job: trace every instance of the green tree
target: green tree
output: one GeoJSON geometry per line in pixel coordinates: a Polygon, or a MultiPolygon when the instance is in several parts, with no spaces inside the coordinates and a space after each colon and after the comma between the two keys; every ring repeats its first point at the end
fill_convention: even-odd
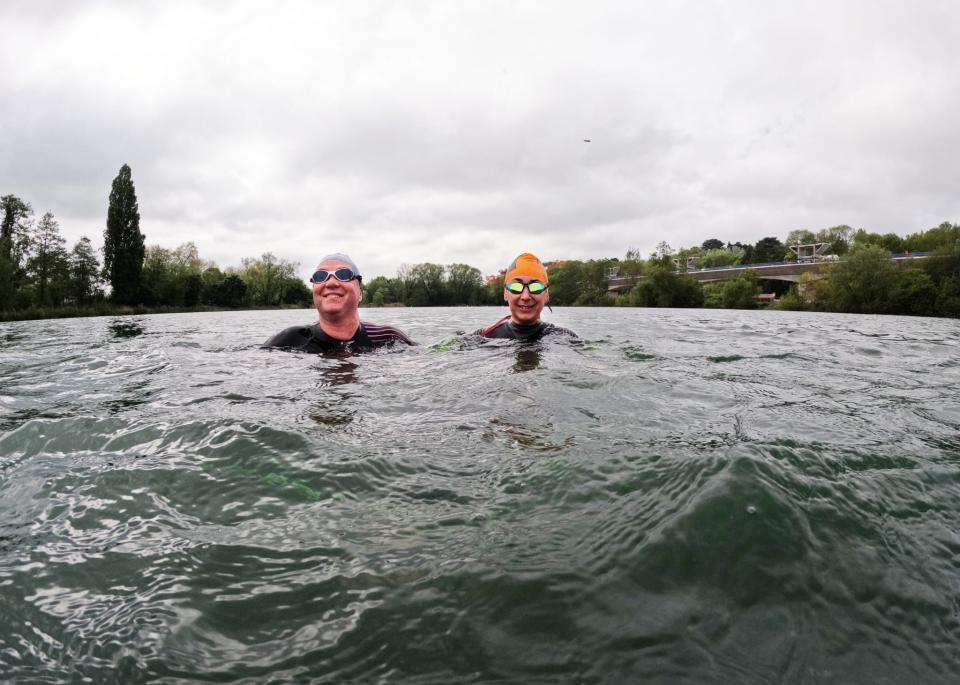
{"type": "Polygon", "coordinates": [[[714,249],[705,251],[701,256],[699,264],[700,268],[710,268],[724,266],[731,266],[739,263],[744,254],[741,248],[734,248],[732,249],[714,249]]]}
{"type": "Polygon", "coordinates": [[[69,259],[70,278],[69,285],[69,296],[76,304],[83,305],[88,304],[102,295],[100,288],[101,281],[100,270],[100,263],[93,249],[89,238],[83,236],[75,245],[72,250],[69,259]]]}
{"type": "Polygon", "coordinates": [[[936,313],[941,316],[960,318],[960,275],[955,275],[944,279],[940,284],[936,302],[936,313]]]}
{"type": "Polygon", "coordinates": [[[299,264],[283,259],[279,259],[270,252],[263,254],[259,260],[247,258],[242,261],[243,266],[240,276],[247,285],[247,295],[253,305],[264,306],[275,306],[282,303],[286,279],[295,278],[299,264]]]}
{"type": "Polygon", "coordinates": [[[812,272],[807,272],[801,275],[800,280],[796,287],[796,293],[801,306],[804,310],[829,310],[833,305],[834,299],[832,291],[831,281],[812,272]]]}
{"type": "Polygon", "coordinates": [[[225,279],[225,275],[217,266],[209,266],[201,272],[201,302],[206,305],[219,306],[226,306],[219,303],[218,290],[225,279]]]}
{"type": "Polygon", "coordinates": [[[443,266],[430,263],[422,263],[414,266],[411,273],[413,283],[412,291],[406,304],[413,306],[432,306],[442,304],[446,298],[443,266]]]}
{"type": "Polygon", "coordinates": [[[113,182],[109,200],[106,228],[104,235],[104,265],[105,275],[112,288],[112,299],[119,304],[136,304],[140,299],[140,280],[145,254],[145,236],[140,232],[138,203],[129,165],[124,164],[113,182]]]}
{"type": "Polygon", "coordinates": [[[395,295],[395,286],[393,279],[389,279],[383,276],[377,276],[367,283],[364,287],[364,301],[374,306],[381,306],[396,302],[395,295]]]}
{"type": "MultiPolygon", "coordinates": [[[[505,272],[487,278],[483,288],[483,295],[484,303],[490,305],[504,305],[504,284],[505,272]]],[[[551,293],[553,292],[553,269],[550,272],[550,285],[551,293]]],[[[551,294],[551,302],[553,297],[551,294]]]]}
{"type": "Polygon", "coordinates": [[[674,250],[666,241],[660,241],[651,255],[649,261],[652,264],[658,264],[664,266],[670,266],[674,250]]]}
{"type": "Polygon", "coordinates": [[[704,251],[717,250],[722,250],[725,246],[724,242],[720,240],[715,238],[711,238],[703,242],[701,247],[704,251]]]}
{"type": "Polygon", "coordinates": [[[786,293],[780,298],[779,305],[779,309],[786,311],[801,311],[805,308],[803,302],[799,294],[797,286],[791,286],[787,293],[786,293]]]}
{"type": "Polygon", "coordinates": [[[723,308],[723,299],[724,283],[707,283],[702,286],[703,302],[703,306],[707,308],[723,308]]]}
{"type": "Polygon", "coordinates": [[[305,285],[302,279],[295,277],[285,277],[282,286],[283,291],[282,298],[282,303],[286,305],[292,305],[309,306],[313,304],[312,290],[305,285]]]}
{"type": "MultiPolygon", "coordinates": [[[[576,260],[569,260],[562,267],[551,269],[549,276],[550,283],[549,288],[551,304],[562,306],[574,304],[581,295],[583,288],[583,282],[586,276],[584,268],[584,263],[576,260]]],[[[503,277],[497,280],[497,303],[503,302],[503,277]]]]}
{"type": "Polygon", "coordinates": [[[789,250],[775,237],[765,237],[756,243],[753,250],[752,259],[751,263],[758,264],[781,261],[785,258],[785,254],[789,250]]]}
{"type": "Polygon", "coordinates": [[[171,251],[158,245],[151,245],[146,247],[140,275],[140,300],[147,305],[171,305],[180,304],[176,300],[174,275],[173,270],[173,257],[171,251]]]}
{"type": "Polygon", "coordinates": [[[66,241],[61,237],[58,223],[51,212],[46,212],[30,234],[31,255],[26,264],[27,273],[35,289],[35,303],[39,306],[59,306],[62,302],[69,271],[67,255],[65,248],[66,241]]]}
{"type": "Polygon", "coordinates": [[[672,268],[658,264],[648,267],[643,282],[631,292],[631,304],[647,307],[700,307],[703,303],[703,293],[698,282],[686,275],[675,273],[672,268]]]}
{"type": "Polygon", "coordinates": [[[447,289],[449,296],[449,305],[477,305],[482,297],[481,292],[483,285],[481,273],[477,268],[464,264],[451,264],[446,267],[447,289]]]}
{"type": "Polygon", "coordinates": [[[880,247],[891,253],[899,253],[904,251],[904,243],[903,238],[893,233],[882,234],[868,232],[863,229],[859,229],[851,235],[853,243],[857,246],[873,246],[880,247]]]}
{"type": "Polygon", "coordinates": [[[15,308],[18,292],[22,287],[25,276],[24,259],[29,250],[29,231],[31,226],[30,219],[32,212],[30,204],[13,195],[7,195],[0,198],[0,207],[4,213],[0,222],[0,310],[15,308]]]}
{"type": "Polygon", "coordinates": [[[812,244],[818,242],[815,233],[807,229],[794,229],[788,233],[785,243],[787,246],[801,244],[801,245],[812,244]]]}
{"type": "Polygon", "coordinates": [[[722,302],[724,308],[733,309],[753,309],[757,307],[756,295],[760,293],[760,288],[756,272],[748,269],[736,278],[725,281],[723,285],[722,302]]]}
{"type": "Polygon", "coordinates": [[[395,296],[397,301],[405,304],[409,304],[409,300],[412,293],[414,282],[413,266],[406,264],[401,264],[397,271],[397,275],[395,281],[396,285],[395,296]]]}
{"type": "Polygon", "coordinates": [[[938,290],[931,277],[924,271],[919,268],[904,268],[898,270],[894,276],[887,311],[894,314],[921,316],[930,316],[935,314],[938,290]]]}
{"type": "Polygon", "coordinates": [[[186,275],[182,282],[182,304],[187,307],[197,307],[201,302],[201,298],[203,285],[202,276],[198,273],[194,272],[186,275]]]}
{"type": "Polygon", "coordinates": [[[939,226],[907,236],[904,240],[904,248],[914,252],[938,252],[954,249],[960,240],[960,225],[954,225],[944,221],[939,226]]]}
{"type": "Polygon", "coordinates": [[[239,307],[243,306],[247,298],[247,285],[238,274],[228,274],[219,285],[219,306],[232,307],[239,307]]]}
{"type": "Polygon", "coordinates": [[[847,258],[825,268],[835,310],[852,313],[885,313],[889,307],[892,290],[896,273],[896,266],[890,258],[890,253],[882,247],[869,244],[857,244],[850,252],[847,258]]]}
{"type": "Polygon", "coordinates": [[[825,251],[829,254],[832,254],[840,256],[845,255],[849,249],[850,238],[853,233],[853,229],[847,225],[839,225],[818,231],[816,235],[817,242],[822,242],[829,243],[829,248],[825,251]]]}
{"type": "Polygon", "coordinates": [[[620,276],[630,278],[637,278],[641,276],[643,272],[645,264],[638,249],[632,248],[626,252],[624,257],[618,264],[620,276]]]}

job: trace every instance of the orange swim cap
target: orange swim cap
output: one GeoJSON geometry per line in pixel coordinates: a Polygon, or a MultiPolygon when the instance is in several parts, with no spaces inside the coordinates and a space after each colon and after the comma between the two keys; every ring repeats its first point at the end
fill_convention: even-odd
{"type": "Polygon", "coordinates": [[[549,284],[547,272],[545,268],[537,257],[531,253],[521,253],[510,265],[505,276],[504,282],[508,283],[517,278],[521,278],[525,277],[538,280],[545,284],[549,284]]]}

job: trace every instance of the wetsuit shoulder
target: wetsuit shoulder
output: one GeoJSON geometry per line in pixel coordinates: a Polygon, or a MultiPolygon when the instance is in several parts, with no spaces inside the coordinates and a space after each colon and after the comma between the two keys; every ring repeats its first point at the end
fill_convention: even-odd
{"type": "Polygon", "coordinates": [[[295,348],[299,349],[308,344],[311,338],[311,326],[292,326],[281,331],[273,336],[263,343],[262,347],[271,348],[275,347],[280,348],[295,348]]]}
{"type": "Polygon", "coordinates": [[[474,331],[472,335],[490,338],[513,338],[515,337],[509,325],[510,319],[510,315],[504,317],[489,327],[474,331]]]}
{"type": "MultiPolygon", "coordinates": [[[[313,354],[346,350],[352,341],[342,341],[331,338],[321,328],[318,322],[308,326],[296,326],[285,329],[264,343],[263,347],[271,347],[287,349],[293,349],[313,354]]],[[[354,339],[363,331],[359,327],[354,339]]]]}
{"type": "Polygon", "coordinates": [[[412,345],[416,344],[402,331],[392,326],[378,324],[370,322],[362,322],[361,326],[366,338],[372,346],[379,347],[397,342],[412,345]]]}

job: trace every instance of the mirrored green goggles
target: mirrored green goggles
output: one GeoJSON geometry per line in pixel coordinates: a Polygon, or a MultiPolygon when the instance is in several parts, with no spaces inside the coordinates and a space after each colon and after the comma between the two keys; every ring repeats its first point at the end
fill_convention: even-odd
{"type": "Polygon", "coordinates": [[[518,295],[522,293],[525,286],[531,295],[538,295],[545,291],[549,286],[539,281],[534,280],[527,284],[519,281],[515,281],[505,284],[504,288],[512,293],[518,295]]]}

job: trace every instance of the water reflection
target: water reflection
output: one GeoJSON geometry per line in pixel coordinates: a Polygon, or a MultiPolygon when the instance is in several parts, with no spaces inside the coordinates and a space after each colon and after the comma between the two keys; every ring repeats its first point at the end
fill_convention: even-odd
{"type": "Polygon", "coordinates": [[[520,343],[516,353],[516,361],[512,368],[512,373],[519,373],[539,369],[541,361],[541,346],[539,343],[531,344],[520,343]]]}
{"type": "Polygon", "coordinates": [[[359,368],[357,364],[341,358],[334,358],[337,360],[332,364],[323,366],[318,368],[319,376],[319,387],[347,385],[356,382],[356,370],[359,368]]]}
{"type": "Polygon", "coordinates": [[[332,358],[325,356],[325,363],[318,368],[318,402],[310,407],[309,418],[316,423],[329,426],[343,426],[353,422],[356,411],[353,406],[354,393],[345,389],[356,382],[358,365],[344,358],[337,356],[332,358]]]}

